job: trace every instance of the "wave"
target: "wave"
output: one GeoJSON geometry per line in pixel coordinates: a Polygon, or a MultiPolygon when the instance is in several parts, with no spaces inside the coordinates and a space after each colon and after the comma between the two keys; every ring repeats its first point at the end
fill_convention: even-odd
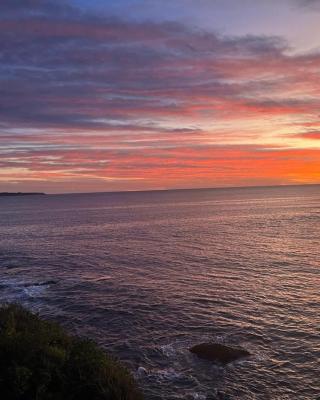
{"type": "Polygon", "coordinates": [[[54,285],[58,284],[58,281],[51,279],[35,282],[30,282],[22,281],[16,278],[11,278],[3,281],[0,285],[0,300],[4,302],[23,302],[23,300],[30,298],[36,298],[41,297],[46,293],[47,289],[54,285]]]}

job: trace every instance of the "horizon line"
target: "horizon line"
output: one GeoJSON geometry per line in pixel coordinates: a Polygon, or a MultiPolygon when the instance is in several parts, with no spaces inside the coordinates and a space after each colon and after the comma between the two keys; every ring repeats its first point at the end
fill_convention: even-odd
{"type": "Polygon", "coordinates": [[[102,194],[125,193],[141,193],[156,192],[179,191],[186,191],[205,190],[238,189],[263,188],[272,188],[289,187],[312,186],[320,186],[320,182],[318,183],[311,183],[289,184],[267,185],[256,185],[234,186],[224,186],[210,187],[188,188],[165,188],[161,189],[128,190],[102,191],[78,192],[70,192],[48,193],[44,192],[44,194],[49,195],[64,195],[87,194],[102,194]]]}

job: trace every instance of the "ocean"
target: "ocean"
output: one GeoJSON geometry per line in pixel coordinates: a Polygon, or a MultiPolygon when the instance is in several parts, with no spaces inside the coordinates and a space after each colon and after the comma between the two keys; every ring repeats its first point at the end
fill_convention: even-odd
{"type": "Polygon", "coordinates": [[[0,198],[0,302],[19,302],[43,316],[60,322],[71,332],[94,339],[129,367],[144,391],[146,399],[297,400],[317,400],[320,395],[320,269],[320,185],[302,186],[186,190],[9,197],[0,198]],[[251,353],[251,357],[223,366],[199,359],[187,350],[194,344],[211,341],[242,347],[251,353]]]}

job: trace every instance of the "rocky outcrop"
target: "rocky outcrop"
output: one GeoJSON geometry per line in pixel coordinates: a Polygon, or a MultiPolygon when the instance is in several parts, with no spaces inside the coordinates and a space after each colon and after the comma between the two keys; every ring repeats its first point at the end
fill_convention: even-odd
{"type": "Polygon", "coordinates": [[[234,348],[229,346],[217,343],[201,343],[203,344],[196,345],[189,349],[192,353],[197,355],[200,358],[215,362],[218,362],[223,364],[227,364],[233,361],[243,358],[247,357],[251,354],[249,352],[243,349],[238,348],[234,348]]]}

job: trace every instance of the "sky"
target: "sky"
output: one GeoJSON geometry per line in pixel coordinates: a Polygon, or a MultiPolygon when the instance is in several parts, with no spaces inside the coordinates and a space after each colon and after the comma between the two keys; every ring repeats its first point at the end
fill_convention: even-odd
{"type": "Polygon", "coordinates": [[[44,191],[48,193],[134,190],[320,183],[320,0],[86,0],[0,0],[0,191],[44,191]]]}

